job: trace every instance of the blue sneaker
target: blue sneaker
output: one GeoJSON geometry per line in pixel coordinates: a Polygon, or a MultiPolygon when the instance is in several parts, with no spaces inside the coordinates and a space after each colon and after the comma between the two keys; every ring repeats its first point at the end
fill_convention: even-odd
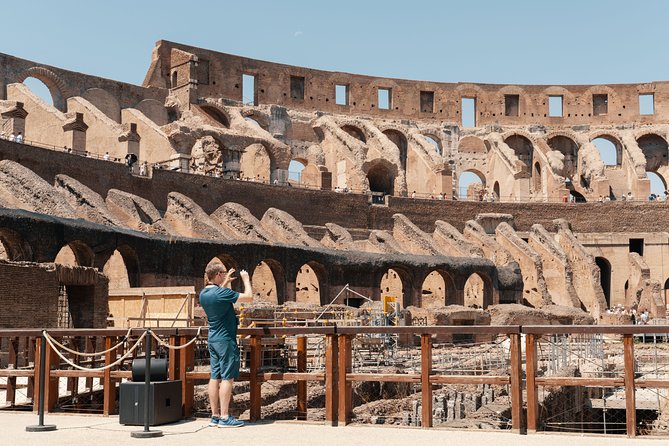
{"type": "Polygon", "coordinates": [[[232,416],[228,416],[227,418],[219,418],[218,423],[218,427],[224,428],[225,427],[240,427],[244,426],[244,422],[238,420],[232,416]]]}
{"type": "Polygon", "coordinates": [[[212,416],[212,417],[209,424],[210,427],[214,427],[218,426],[220,419],[220,418],[216,416],[212,416]]]}

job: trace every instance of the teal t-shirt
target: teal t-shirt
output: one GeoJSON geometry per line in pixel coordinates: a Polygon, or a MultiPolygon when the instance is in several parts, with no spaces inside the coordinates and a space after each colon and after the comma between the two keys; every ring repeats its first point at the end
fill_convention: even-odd
{"type": "Polygon", "coordinates": [[[200,303],[206,313],[209,323],[209,341],[212,342],[228,340],[236,340],[237,328],[237,320],[233,305],[239,297],[239,293],[233,290],[215,285],[207,285],[201,292],[199,297],[200,303]]]}

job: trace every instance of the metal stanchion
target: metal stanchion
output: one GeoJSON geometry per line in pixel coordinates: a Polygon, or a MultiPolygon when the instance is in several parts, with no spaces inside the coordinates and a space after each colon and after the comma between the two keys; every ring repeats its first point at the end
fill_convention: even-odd
{"type": "Polygon", "coordinates": [[[146,338],[146,348],[145,371],[144,400],[144,430],[131,432],[131,437],[138,438],[151,438],[160,437],[163,435],[162,431],[158,430],[151,431],[149,427],[150,425],[150,393],[151,371],[151,349],[152,337],[151,330],[147,329],[146,338]]]}
{"type": "Polygon", "coordinates": [[[56,425],[44,425],[44,410],[45,388],[46,388],[45,381],[46,351],[46,336],[42,333],[40,348],[40,360],[39,383],[39,391],[38,412],[39,418],[38,425],[26,426],[26,432],[36,432],[53,431],[57,429],[56,425]]]}

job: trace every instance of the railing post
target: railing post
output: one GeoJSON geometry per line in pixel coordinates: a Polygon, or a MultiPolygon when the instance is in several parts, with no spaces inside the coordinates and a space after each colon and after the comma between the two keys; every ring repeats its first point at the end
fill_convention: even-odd
{"type": "MultiPolygon", "coordinates": [[[[8,355],[8,368],[16,370],[18,367],[18,344],[19,346],[18,338],[14,337],[10,337],[8,340],[8,346],[9,350],[8,355]]],[[[16,382],[16,377],[7,377],[6,399],[6,403],[10,403],[13,407],[15,404],[16,382]]]]}
{"type": "Polygon", "coordinates": [[[261,389],[262,381],[259,375],[261,366],[261,353],[262,355],[261,337],[256,335],[251,335],[251,342],[250,375],[250,421],[258,421],[261,417],[261,398],[262,400],[261,389]]]}
{"type": "Polygon", "coordinates": [[[337,369],[338,347],[336,334],[327,334],[325,340],[325,352],[326,356],[325,360],[326,372],[325,378],[326,396],[326,417],[325,415],[326,422],[333,426],[337,425],[337,418],[338,390],[337,369]]]}
{"type": "MultiPolygon", "coordinates": [[[[183,417],[190,417],[192,412],[194,393],[194,384],[192,380],[188,379],[187,372],[192,371],[194,366],[194,347],[192,343],[191,345],[182,349],[179,358],[179,378],[182,382],[182,397],[183,417]]],[[[186,344],[188,340],[186,336],[180,336],[180,345],[186,344]]]]}
{"type": "Polygon", "coordinates": [[[520,433],[522,425],[522,358],[520,333],[512,333],[510,336],[510,359],[511,373],[510,377],[511,395],[512,417],[512,430],[517,433],[520,433]]]}
{"type": "MultiPolygon", "coordinates": [[[[108,416],[117,413],[116,399],[117,395],[115,384],[116,380],[111,378],[111,368],[106,368],[103,373],[103,412],[104,416],[108,416]]],[[[117,352],[114,350],[105,352],[105,357],[104,361],[106,367],[113,363],[116,359],[117,352]]],[[[117,342],[117,337],[113,336],[104,336],[104,349],[108,350],[117,342]]]]}
{"type": "Polygon", "coordinates": [[[624,376],[626,403],[626,428],[628,437],[632,437],[636,436],[636,417],[635,394],[635,370],[634,347],[634,340],[632,334],[624,334],[624,376]]]}
{"type": "Polygon", "coordinates": [[[347,374],[352,372],[352,350],[351,348],[352,340],[350,335],[339,335],[339,343],[338,348],[339,352],[338,375],[338,391],[339,395],[338,410],[338,422],[345,426],[350,422],[352,410],[352,383],[347,380],[347,374]]]}
{"type": "MultiPolygon", "coordinates": [[[[307,420],[307,380],[302,380],[297,382],[297,420],[307,420]]],[[[305,373],[307,370],[307,336],[297,336],[297,373],[305,373]]]]}
{"type": "Polygon", "coordinates": [[[421,334],[421,389],[422,397],[421,426],[424,428],[432,427],[432,386],[430,382],[430,376],[432,372],[432,339],[430,334],[421,334]]]}
{"type": "Polygon", "coordinates": [[[537,386],[535,381],[537,368],[536,341],[536,336],[533,334],[526,334],[526,384],[527,406],[527,432],[536,433],[538,421],[538,395],[537,386]]]}

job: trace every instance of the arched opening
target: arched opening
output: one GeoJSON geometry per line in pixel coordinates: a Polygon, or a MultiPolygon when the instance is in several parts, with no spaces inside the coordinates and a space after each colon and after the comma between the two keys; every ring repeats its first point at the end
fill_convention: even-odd
{"type": "Polygon", "coordinates": [[[178,75],[177,71],[173,71],[171,77],[171,88],[176,88],[177,86],[178,75]]]}
{"type": "Polygon", "coordinates": [[[297,185],[301,184],[301,178],[302,172],[307,165],[307,161],[294,159],[290,161],[288,172],[288,181],[292,183],[297,185]]]}
{"type": "Polygon", "coordinates": [[[0,228],[0,259],[12,261],[28,261],[32,260],[32,250],[29,245],[26,244],[18,233],[10,229],[0,228]]]}
{"type": "Polygon", "coordinates": [[[495,194],[495,199],[498,200],[500,199],[501,195],[500,185],[498,181],[495,181],[493,188],[494,196],[495,194]]]}
{"type": "Polygon", "coordinates": [[[364,143],[366,143],[366,138],[364,132],[360,129],[354,126],[346,124],[348,125],[342,125],[341,129],[353,137],[363,142],[364,143]]]}
{"type": "Polygon", "coordinates": [[[479,274],[473,273],[468,279],[464,287],[464,306],[472,308],[483,308],[487,307],[485,298],[486,288],[485,282],[479,274]]]}
{"type": "Polygon", "coordinates": [[[603,257],[595,257],[595,264],[599,267],[600,271],[600,284],[602,288],[607,306],[609,309],[611,305],[611,296],[610,292],[611,288],[611,266],[609,261],[603,257]]]}
{"type": "Polygon", "coordinates": [[[92,249],[84,243],[80,241],[73,241],[62,247],[58,254],[56,256],[54,263],[65,265],[93,267],[94,255],[92,249]]]}
{"type": "Polygon", "coordinates": [[[607,166],[612,166],[621,165],[622,159],[622,145],[616,138],[606,135],[602,135],[592,140],[592,142],[597,148],[603,163],[607,166]]]}
{"type": "Polygon", "coordinates": [[[665,197],[664,193],[667,189],[667,184],[663,177],[659,173],[648,171],[646,173],[650,181],[650,189],[651,195],[654,195],[656,197],[665,197]]]}
{"type": "Polygon", "coordinates": [[[226,128],[230,128],[230,121],[226,114],[220,110],[214,107],[204,105],[199,107],[208,116],[218,123],[222,125],[226,128]]]}
{"type": "Polygon", "coordinates": [[[248,146],[241,155],[240,160],[240,173],[243,177],[252,179],[258,182],[269,183],[271,168],[271,159],[265,147],[261,143],[257,143],[248,146]]]}
{"type": "Polygon", "coordinates": [[[323,295],[322,282],[319,277],[323,277],[323,267],[313,262],[309,262],[301,266],[297,274],[295,282],[296,292],[296,302],[300,303],[309,304],[322,305],[323,299],[320,297],[323,295]]]}
{"type": "Polygon", "coordinates": [[[442,274],[437,271],[432,271],[426,277],[422,285],[420,308],[429,308],[442,307],[446,305],[448,300],[448,294],[445,280],[442,274]]]}
{"type": "Polygon", "coordinates": [[[51,106],[56,107],[56,103],[57,99],[54,96],[54,92],[48,87],[46,83],[39,79],[34,77],[28,77],[22,83],[36,96],[45,104],[51,106]]]}
{"type": "Polygon", "coordinates": [[[535,162],[534,167],[533,175],[532,178],[533,190],[535,194],[538,193],[542,192],[542,172],[541,167],[539,162],[535,162]]]}
{"type": "Polygon", "coordinates": [[[399,150],[400,166],[402,170],[406,170],[406,164],[408,149],[408,143],[407,139],[403,133],[393,129],[389,129],[382,132],[392,142],[397,146],[399,150]]]}
{"type": "Polygon", "coordinates": [[[664,294],[665,306],[669,306],[669,278],[665,281],[663,289],[664,294]]]}
{"type": "Polygon", "coordinates": [[[485,176],[481,173],[473,170],[469,170],[461,173],[458,177],[458,198],[462,200],[479,201],[485,191],[485,176]]]}
{"type": "Polygon", "coordinates": [[[279,263],[274,260],[266,259],[257,264],[251,277],[254,294],[254,301],[258,301],[281,305],[284,301],[285,277],[283,269],[279,263]]]}
{"type": "Polygon", "coordinates": [[[377,163],[369,169],[367,175],[370,191],[375,192],[382,193],[385,195],[393,195],[394,191],[394,179],[391,171],[384,163],[377,163]]]}
{"type": "Polygon", "coordinates": [[[651,134],[646,134],[637,139],[637,143],[646,157],[646,171],[655,172],[662,167],[668,165],[669,161],[668,157],[669,153],[669,146],[666,140],[659,135],[651,134]]]}
{"type": "Polygon", "coordinates": [[[552,150],[561,152],[564,156],[563,167],[562,171],[557,173],[564,177],[573,179],[577,171],[578,151],[578,145],[572,139],[562,135],[558,135],[549,139],[547,142],[552,150]]]}
{"type": "Polygon", "coordinates": [[[399,303],[401,307],[405,307],[409,299],[408,296],[409,294],[408,285],[405,289],[405,284],[401,277],[401,273],[399,270],[390,268],[386,271],[382,277],[380,283],[380,297],[389,296],[395,298],[395,301],[399,303]]]}
{"type": "Polygon", "coordinates": [[[126,266],[122,256],[118,250],[115,250],[103,267],[103,273],[109,278],[109,289],[131,288],[131,287],[126,266]]]}
{"type": "Polygon", "coordinates": [[[421,135],[434,149],[434,151],[440,155],[442,155],[442,147],[441,143],[439,139],[431,135],[421,135]]]}
{"type": "Polygon", "coordinates": [[[506,138],[504,141],[509,147],[511,147],[518,158],[525,166],[525,171],[529,172],[533,162],[533,154],[534,148],[532,142],[527,138],[521,135],[514,134],[506,138]]]}
{"type": "Polygon", "coordinates": [[[244,118],[247,123],[252,126],[260,129],[264,129],[264,127],[255,119],[249,116],[248,116],[244,118]]]}
{"type": "Polygon", "coordinates": [[[584,195],[583,195],[577,191],[573,190],[570,190],[570,195],[573,196],[573,201],[577,203],[583,203],[587,202],[587,201],[584,195]]]}

